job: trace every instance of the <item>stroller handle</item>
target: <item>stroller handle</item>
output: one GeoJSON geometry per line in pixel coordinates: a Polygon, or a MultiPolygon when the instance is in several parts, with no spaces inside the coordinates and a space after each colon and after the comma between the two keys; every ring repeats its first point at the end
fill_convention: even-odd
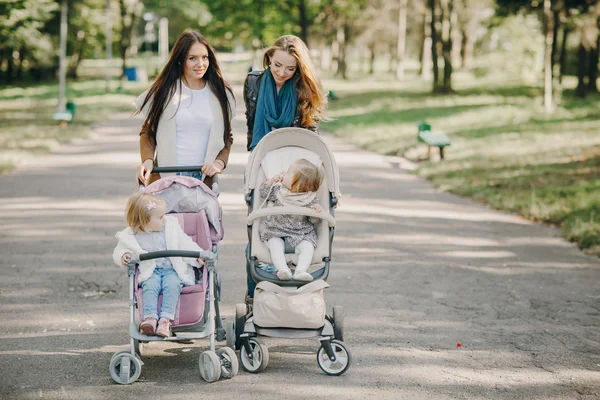
{"type": "MultiPolygon", "coordinates": [[[[178,166],[160,167],[156,167],[152,169],[151,173],[167,173],[190,172],[202,172],[202,165],[197,166],[178,166]]],[[[212,190],[217,196],[220,194],[218,182],[218,174],[214,174],[212,178],[212,190]]],[[[138,185],[140,189],[146,188],[145,186],[138,178],[138,185]]]]}
{"type": "Polygon", "coordinates": [[[157,167],[152,169],[152,173],[166,173],[187,172],[201,172],[202,168],[201,164],[200,166],[181,166],[161,167],[157,167]]]}
{"type": "Polygon", "coordinates": [[[151,252],[139,254],[139,261],[144,261],[158,258],[171,257],[201,258],[207,260],[214,260],[215,256],[213,252],[209,251],[195,251],[173,250],[167,250],[163,251],[151,252]]]}

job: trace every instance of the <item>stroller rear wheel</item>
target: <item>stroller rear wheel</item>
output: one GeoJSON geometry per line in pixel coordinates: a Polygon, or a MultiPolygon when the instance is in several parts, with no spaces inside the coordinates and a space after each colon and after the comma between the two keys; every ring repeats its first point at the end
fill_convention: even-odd
{"type": "Polygon", "coordinates": [[[242,345],[240,349],[240,357],[242,366],[247,372],[256,373],[263,371],[267,367],[269,360],[269,353],[266,344],[261,340],[257,338],[250,338],[248,340],[251,351],[251,357],[246,351],[245,347],[242,345]]]}
{"type": "Polygon", "coordinates": [[[130,384],[136,381],[140,377],[141,371],[141,361],[130,353],[117,352],[113,357],[110,363],[109,370],[111,377],[116,383],[123,384],[130,384]]]}
{"type": "Polygon", "coordinates": [[[238,338],[236,337],[235,322],[231,321],[227,321],[225,325],[226,339],[226,343],[228,347],[233,349],[237,349],[236,342],[237,344],[238,338]]]}
{"type": "Polygon", "coordinates": [[[224,347],[216,351],[218,356],[219,356],[221,365],[221,377],[228,379],[232,378],[238,374],[239,366],[237,356],[234,350],[229,347],[224,347]]]}
{"type": "Polygon", "coordinates": [[[200,373],[202,377],[206,382],[211,383],[217,381],[221,376],[221,362],[219,356],[213,351],[206,351],[200,354],[199,361],[199,367],[200,373]]]}
{"type": "Polygon", "coordinates": [[[343,342],[344,338],[344,315],[342,306],[333,306],[333,316],[332,314],[333,319],[334,339],[339,340],[337,341],[343,342]]]}
{"type": "Polygon", "coordinates": [[[248,312],[246,304],[236,304],[235,328],[235,346],[231,348],[235,350],[241,349],[241,341],[240,336],[243,334],[245,326],[247,313],[248,312]]]}

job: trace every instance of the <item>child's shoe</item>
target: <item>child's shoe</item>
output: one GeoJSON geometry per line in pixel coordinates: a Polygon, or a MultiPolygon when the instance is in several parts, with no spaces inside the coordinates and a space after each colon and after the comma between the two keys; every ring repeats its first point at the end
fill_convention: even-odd
{"type": "Polygon", "coordinates": [[[294,275],[294,279],[300,281],[309,282],[313,280],[313,276],[307,272],[296,272],[294,275]]]}
{"type": "Polygon", "coordinates": [[[291,270],[288,268],[284,268],[286,269],[281,269],[278,271],[277,272],[277,277],[281,280],[290,280],[292,276],[291,270]]]}
{"type": "Polygon", "coordinates": [[[167,338],[171,336],[170,329],[171,324],[169,320],[166,318],[161,318],[158,323],[158,326],[156,330],[156,335],[159,336],[167,338]]]}
{"type": "Polygon", "coordinates": [[[141,332],[145,335],[154,335],[155,333],[156,328],[157,324],[157,319],[152,317],[147,317],[141,322],[140,327],[141,332]]]}

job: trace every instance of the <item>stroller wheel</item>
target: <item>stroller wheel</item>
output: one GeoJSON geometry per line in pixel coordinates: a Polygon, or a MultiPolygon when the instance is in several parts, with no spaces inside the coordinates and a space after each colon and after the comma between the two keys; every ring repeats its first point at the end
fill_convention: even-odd
{"type": "Polygon", "coordinates": [[[236,349],[236,343],[238,339],[237,340],[235,329],[235,323],[232,321],[227,321],[225,325],[226,339],[226,343],[228,347],[232,349],[236,349]]]}
{"type": "Polygon", "coordinates": [[[235,347],[229,346],[238,351],[241,347],[241,343],[240,336],[243,334],[245,326],[247,313],[247,308],[246,304],[236,304],[236,317],[234,326],[235,328],[235,347]]]}
{"type": "Polygon", "coordinates": [[[343,342],[336,340],[332,340],[330,344],[336,357],[335,361],[331,361],[323,345],[319,348],[317,355],[317,361],[320,368],[327,374],[337,376],[342,375],[350,367],[351,361],[351,355],[345,344],[343,342]]]}
{"type": "Polygon", "coordinates": [[[248,372],[253,373],[257,373],[263,371],[267,367],[269,359],[269,355],[267,346],[265,345],[263,341],[257,338],[250,338],[249,341],[250,348],[252,352],[252,358],[250,358],[245,349],[243,345],[241,345],[240,350],[240,357],[243,369],[248,372]]]}
{"type": "Polygon", "coordinates": [[[333,319],[334,339],[339,340],[337,341],[343,342],[344,338],[344,315],[342,306],[333,306],[333,319]]]}
{"type": "Polygon", "coordinates": [[[200,373],[203,379],[207,382],[211,383],[216,381],[220,378],[221,374],[221,363],[219,357],[215,352],[211,351],[206,351],[200,354],[199,361],[199,367],[200,373]]]}
{"type": "Polygon", "coordinates": [[[238,374],[239,366],[237,356],[234,350],[229,347],[224,347],[216,351],[220,359],[221,371],[221,377],[228,379],[232,378],[238,374]]]}
{"type": "Polygon", "coordinates": [[[130,384],[136,381],[139,377],[141,373],[141,362],[138,358],[131,355],[131,353],[116,353],[111,360],[109,370],[111,377],[116,383],[123,384],[130,384]]]}

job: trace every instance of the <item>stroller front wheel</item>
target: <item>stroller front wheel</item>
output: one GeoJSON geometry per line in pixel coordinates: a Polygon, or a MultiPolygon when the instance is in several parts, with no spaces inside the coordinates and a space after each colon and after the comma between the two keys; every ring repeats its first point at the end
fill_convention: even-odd
{"type": "Polygon", "coordinates": [[[331,340],[329,344],[335,356],[335,360],[331,360],[327,353],[325,346],[328,344],[322,344],[317,353],[317,361],[319,366],[326,374],[336,376],[342,375],[350,367],[351,361],[351,356],[350,352],[344,343],[338,340],[331,340]]]}
{"type": "Polygon", "coordinates": [[[199,361],[199,367],[200,373],[202,377],[206,382],[211,383],[217,381],[221,376],[221,363],[218,355],[213,351],[206,351],[200,354],[199,361]]]}
{"type": "Polygon", "coordinates": [[[246,349],[242,343],[240,350],[240,357],[242,366],[247,372],[256,373],[263,371],[267,367],[269,360],[269,354],[267,346],[265,345],[263,341],[257,338],[250,338],[248,340],[252,355],[249,355],[246,351],[246,349]]]}
{"type": "Polygon", "coordinates": [[[123,384],[130,384],[136,381],[140,377],[141,371],[141,361],[130,353],[116,353],[111,360],[109,370],[111,377],[116,383],[123,384]]]}
{"type": "Polygon", "coordinates": [[[239,366],[237,356],[234,350],[229,347],[224,347],[217,350],[217,354],[220,358],[221,372],[221,377],[228,379],[232,378],[238,374],[239,366]]]}

